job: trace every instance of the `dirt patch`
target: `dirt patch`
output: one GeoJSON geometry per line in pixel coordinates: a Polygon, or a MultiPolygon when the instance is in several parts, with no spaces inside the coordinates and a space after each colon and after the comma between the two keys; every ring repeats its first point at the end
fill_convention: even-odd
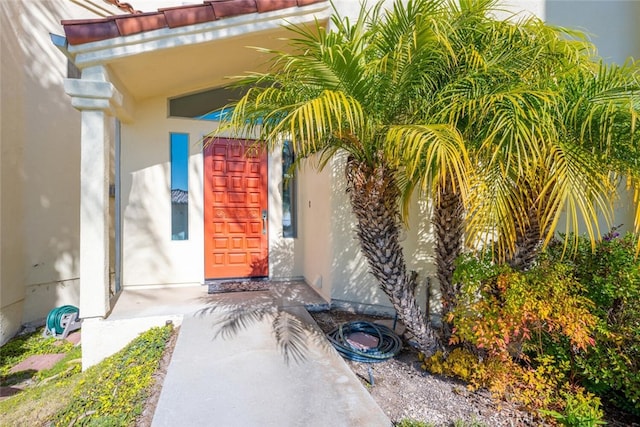
{"type": "MultiPolygon", "coordinates": [[[[396,423],[404,419],[410,419],[430,423],[436,426],[450,426],[462,420],[470,423],[479,422],[488,426],[539,426],[544,424],[527,412],[519,410],[513,405],[506,402],[495,403],[486,392],[469,392],[463,383],[452,379],[431,375],[421,369],[417,352],[407,346],[394,358],[383,362],[371,364],[345,361],[369,391],[378,404],[392,421],[396,423]],[[369,382],[373,379],[373,385],[369,382]]],[[[325,333],[341,323],[357,320],[380,321],[387,325],[389,319],[333,310],[327,312],[311,313],[315,320],[325,333]]]]}

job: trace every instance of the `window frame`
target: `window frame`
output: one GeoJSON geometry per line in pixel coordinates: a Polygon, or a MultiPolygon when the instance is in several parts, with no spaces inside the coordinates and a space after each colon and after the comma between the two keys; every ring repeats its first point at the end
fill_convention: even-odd
{"type": "Polygon", "coordinates": [[[190,152],[189,139],[189,134],[182,132],[170,132],[169,138],[170,172],[170,181],[171,223],[171,241],[184,241],[189,240],[189,157],[190,152]],[[176,157],[180,155],[178,159],[176,157]]]}
{"type": "Polygon", "coordinates": [[[294,169],[295,161],[295,154],[290,140],[284,140],[282,150],[282,232],[284,238],[298,238],[297,204],[297,177],[294,169]],[[285,226],[285,215],[288,214],[290,219],[290,226],[285,226]]]}

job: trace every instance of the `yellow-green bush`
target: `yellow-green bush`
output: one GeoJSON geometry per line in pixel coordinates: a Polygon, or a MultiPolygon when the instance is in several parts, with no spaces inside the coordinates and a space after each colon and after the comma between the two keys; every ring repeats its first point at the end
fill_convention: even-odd
{"type": "MultiPolygon", "coordinates": [[[[597,243],[594,250],[587,238],[581,237],[566,250],[573,255],[570,259],[562,257],[564,250],[561,244],[552,244],[545,254],[550,260],[567,265],[571,270],[573,275],[584,287],[583,294],[595,303],[590,312],[598,318],[594,336],[596,345],[572,357],[570,347],[561,343],[549,343],[548,350],[572,359],[573,375],[590,391],[600,396],[616,406],[640,416],[640,261],[636,252],[639,235],[629,234],[621,236],[614,230],[597,243]]],[[[568,242],[575,242],[572,237],[568,242]]]]}
{"type": "Polygon", "coordinates": [[[543,356],[535,361],[535,365],[522,364],[492,356],[482,359],[472,352],[461,348],[455,348],[446,356],[440,351],[428,358],[421,356],[422,368],[432,373],[458,378],[467,383],[467,387],[471,390],[483,388],[491,392],[495,398],[512,401],[534,413],[551,418],[564,425],[571,426],[585,426],[598,424],[603,416],[599,398],[592,394],[586,392],[581,387],[570,385],[564,374],[567,367],[557,363],[551,356],[543,356]]]}
{"type": "Polygon", "coordinates": [[[153,375],[157,368],[172,329],[169,325],[161,328],[153,328],[142,334],[122,350],[99,364],[88,369],[74,390],[71,403],[56,415],[53,425],[58,426],[76,425],[85,426],[95,425],[124,426],[134,425],[136,418],[141,412],[153,380],[153,375]]]}
{"type": "Polygon", "coordinates": [[[454,275],[462,290],[449,319],[454,326],[450,344],[456,346],[447,356],[437,355],[425,361],[424,367],[432,372],[461,378],[473,388],[487,388],[494,396],[515,401],[533,412],[549,414],[559,414],[569,420],[571,411],[579,411],[597,423],[602,416],[599,398],[584,392],[573,372],[573,361],[593,347],[598,318],[592,313],[594,302],[584,295],[584,286],[576,280],[570,267],[565,264],[543,260],[534,268],[526,272],[514,271],[509,266],[492,264],[491,260],[470,257],[459,261],[454,275]],[[556,351],[557,347],[567,351],[556,351]],[[575,401],[580,403],[576,409],[575,401]]]}

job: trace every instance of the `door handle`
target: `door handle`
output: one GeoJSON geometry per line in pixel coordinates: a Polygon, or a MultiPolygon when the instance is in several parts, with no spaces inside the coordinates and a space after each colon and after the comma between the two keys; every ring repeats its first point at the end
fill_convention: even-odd
{"type": "Polygon", "coordinates": [[[262,210],[262,234],[265,235],[267,234],[267,229],[268,213],[266,209],[264,210],[262,210]]]}

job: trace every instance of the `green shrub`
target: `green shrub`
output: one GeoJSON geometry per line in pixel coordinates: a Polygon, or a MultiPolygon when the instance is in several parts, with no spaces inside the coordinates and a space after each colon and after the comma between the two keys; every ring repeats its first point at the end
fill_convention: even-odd
{"type": "Polygon", "coordinates": [[[579,391],[574,393],[564,392],[563,394],[565,398],[565,407],[562,413],[555,411],[542,411],[555,419],[558,424],[569,427],[594,427],[607,424],[602,420],[604,414],[600,408],[600,400],[592,394],[579,391]]]}
{"type": "Polygon", "coordinates": [[[449,315],[454,327],[450,344],[460,346],[439,361],[435,356],[425,362],[425,367],[432,372],[455,376],[464,380],[473,388],[483,387],[491,391],[494,396],[515,401],[535,413],[541,410],[569,419],[578,413],[586,419],[593,414],[595,422],[601,420],[600,399],[591,396],[580,399],[584,390],[574,382],[573,362],[576,358],[589,352],[595,343],[593,339],[598,322],[593,301],[586,296],[586,289],[574,276],[572,266],[545,258],[534,268],[525,272],[515,271],[506,265],[496,265],[486,258],[463,257],[458,262],[454,278],[461,286],[461,292],[455,308],[449,315]],[[582,405],[574,410],[576,401],[582,405]]]}
{"type": "Polygon", "coordinates": [[[560,244],[551,245],[546,254],[547,258],[553,261],[560,262],[570,267],[576,279],[583,285],[584,295],[593,301],[592,313],[597,316],[598,321],[594,336],[596,345],[590,348],[587,352],[578,354],[574,359],[574,373],[589,390],[604,398],[608,398],[617,406],[640,415],[640,263],[636,256],[637,236],[630,234],[618,236],[615,230],[598,243],[593,251],[588,239],[580,238],[577,244],[569,246],[566,252],[573,255],[570,259],[562,259],[562,248],[560,244]]]}
{"type": "Polygon", "coordinates": [[[462,283],[460,296],[449,320],[454,324],[451,344],[468,343],[494,357],[505,359],[526,359],[530,356],[537,357],[545,353],[543,345],[546,339],[555,342],[568,342],[575,351],[583,351],[593,344],[592,332],[597,320],[590,312],[593,302],[581,295],[582,287],[572,276],[570,268],[560,263],[545,262],[528,272],[518,272],[505,265],[495,266],[486,260],[469,257],[460,259],[453,279],[462,283]]]}
{"type": "Polygon", "coordinates": [[[99,364],[88,369],[74,390],[71,402],[68,406],[56,414],[52,425],[59,426],[75,425],[90,426],[127,426],[134,425],[136,417],[141,413],[149,389],[153,382],[153,376],[171,333],[171,326],[166,326],[161,328],[153,328],[142,334],[122,350],[99,364]]]}
{"type": "Polygon", "coordinates": [[[588,239],[570,236],[568,248],[559,242],[552,243],[539,259],[537,265],[527,272],[514,271],[506,265],[495,265],[489,258],[463,257],[458,261],[454,280],[461,285],[461,292],[455,308],[447,319],[455,325],[450,344],[462,346],[449,354],[448,358],[438,355],[425,362],[425,367],[433,372],[456,376],[466,381],[473,387],[485,387],[501,397],[510,396],[530,409],[540,409],[564,426],[591,426],[601,424],[600,397],[624,409],[640,415],[640,263],[636,255],[638,236],[628,234],[620,238],[614,230],[593,247],[588,239]]]}

